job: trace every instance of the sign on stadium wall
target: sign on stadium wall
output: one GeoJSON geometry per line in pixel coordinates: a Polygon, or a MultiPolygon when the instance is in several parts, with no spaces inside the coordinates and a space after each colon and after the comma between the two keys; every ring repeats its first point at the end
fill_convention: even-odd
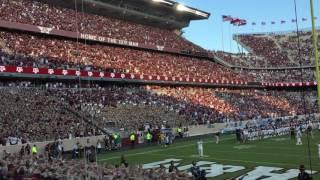
{"type": "MultiPolygon", "coordinates": [[[[299,173],[299,169],[290,169],[286,170],[282,168],[278,167],[259,166],[254,169],[236,178],[236,180],[242,180],[265,179],[275,179],[288,180],[297,177],[299,173]]],[[[207,161],[200,161],[196,163],[201,169],[206,171],[206,177],[217,177],[229,173],[233,173],[247,169],[243,166],[227,165],[220,164],[215,162],[207,161]]],[[[182,159],[164,159],[166,160],[145,164],[143,165],[143,169],[158,168],[162,165],[167,168],[170,166],[170,162],[173,161],[176,167],[177,165],[179,171],[185,171],[189,170],[192,166],[191,164],[185,165],[181,164],[182,159]]],[[[313,171],[313,174],[318,173],[315,171],[313,171]]],[[[305,171],[309,173],[311,171],[305,171]]]]}

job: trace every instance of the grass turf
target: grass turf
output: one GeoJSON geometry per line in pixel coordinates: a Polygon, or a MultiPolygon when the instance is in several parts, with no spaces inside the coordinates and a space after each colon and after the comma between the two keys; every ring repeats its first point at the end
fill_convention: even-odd
{"type": "MultiPolygon", "coordinates": [[[[278,167],[288,169],[298,169],[299,164],[304,164],[308,170],[310,170],[306,135],[302,138],[303,146],[295,146],[295,140],[290,140],[288,136],[284,136],[261,140],[253,141],[242,144],[236,144],[235,139],[235,135],[228,135],[221,138],[220,144],[214,144],[214,137],[210,138],[204,139],[204,153],[207,157],[200,158],[196,156],[197,154],[197,147],[196,140],[192,140],[183,142],[176,143],[166,148],[159,146],[155,146],[136,149],[119,152],[113,152],[99,155],[98,158],[99,163],[119,164],[120,160],[120,156],[124,154],[129,164],[142,164],[154,162],[172,158],[182,159],[181,164],[184,165],[191,164],[192,161],[210,161],[225,165],[229,165],[246,166],[245,170],[240,171],[233,173],[229,173],[213,178],[216,179],[226,179],[242,175],[258,166],[265,166],[278,167]]],[[[311,153],[312,167],[314,171],[320,172],[320,160],[318,156],[318,149],[317,144],[320,144],[320,132],[316,132],[313,139],[310,138],[311,153]]],[[[314,179],[320,179],[320,173],[314,174],[314,179]]]]}

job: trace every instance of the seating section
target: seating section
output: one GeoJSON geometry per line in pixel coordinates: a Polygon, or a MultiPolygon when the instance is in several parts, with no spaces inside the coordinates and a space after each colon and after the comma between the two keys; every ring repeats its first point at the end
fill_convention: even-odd
{"type": "MultiPolygon", "coordinates": [[[[29,82],[22,85],[16,83],[4,84],[0,92],[0,96],[4,100],[1,104],[0,113],[1,118],[0,135],[3,143],[7,142],[12,138],[17,138],[22,142],[50,140],[50,139],[76,137],[82,137],[101,134],[99,130],[86,125],[86,123],[73,116],[68,112],[64,110],[67,107],[74,109],[87,116],[94,119],[94,123],[100,127],[108,127],[108,123],[112,122],[117,127],[129,131],[138,129],[148,123],[151,127],[161,127],[166,120],[171,127],[181,124],[204,124],[208,122],[223,122],[227,119],[235,121],[257,118],[278,117],[301,114],[306,114],[302,105],[303,100],[300,92],[274,91],[246,90],[214,89],[195,87],[170,87],[148,86],[123,86],[117,85],[101,87],[94,85],[89,88],[75,88],[79,85],[69,85],[61,83],[53,84],[48,83],[35,87],[29,87],[34,85],[29,82]]],[[[312,113],[316,111],[315,105],[316,93],[313,91],[306,91],[306,107],[308,112],[312,113]]]]}
{"type": "Polygon", "coordinates": [[[265,67],[282,67],[293,66],[297,66],[297,63],[288,57],[288,53],[287,52],[282,50],[280,46],[273,40],[275,39],[268,37],[270,36],[262,35],[240,35],[236,38],[246,47],[251,51],[251,53],[257,56],[263,57],[263,62],[259,63],[259,65],[265,63],[265,67]]]}
{"type": "Polygon", "coordinates": [[[85,161],[81,160],[64,160],[59,158],[55,159],[55,158],[48,161],[48,156],[44,156],[40,155],[39,157],[31,155],[26,155],[22,156],[17,154],[9,154],[2,160],[0,160],[0,176],[10,179],[82,179],[85,177],[92,180],[105,179],[166,179],[187,180],[191,180],[194,178],[185,172],[174,171],[172,172],[166,172],[166,168],[142,169],[142,167],[137,165],[131,165],[127,168],[126,165],[98,165],[95,163],[89,163],[85,161]]]}
{"type": "Polygon", "coordinates": [[[240,66],[250,69],[236,68],[236,70],[241,74],[249,76],[254,76],[258,82],[266,82],[270,83],[283,82],[311,82],[315,81],[314,70],[314,62],[312,40],[311,31],[301,31],[299,35],[300,47],[298,46],[297,34],[295,32],[262,34],[253,34],[239,35],[235,36],[236,40],[250,52],[247,54],[232,54],[225,52],[213,52],[215,56],[220,58],[225,61],[234,66],[240,66]],[[299,69],[302,65],[303,68],[299,69]],[[296,69],[292,69],[293,66],[296,69]],[[282,68],[277,70],[276,68],[282,68]],[[299,49],[300,48],[300,55],[299,53],[299,49]]]}
{"type": "Polygon", "coordinates": [[[315,81],[315,77],[314,68],[305,68],[301,69],[292,69],[274,70],[270,70],[262,69],[258,70],[250,69],[238,69],[239,74],[247,74],[248,76],[252,76],[256,78],[256,81],[260,82],[275,83],[287,82],[288,83],[293,82],[291,83],[304,82],[311,82],[315,81]]]}
{"type": "MultiPolygon", "coordinates": [[[[282,35],[275,35],[271,37],[280,45],[283,50],[287,52],[289,56],[291,56],[299,65],[301,61],[301,65],[306,66],[314,65],[314,56],[313,52],[312,35],[310,31],[305,32],[305,31],[299,33],[300,49],[298,46],[298,41],[297,34],[295,33],[290,33],[282,35]],[[300,50],[300,55],[299,52],[299,48],[300,50]]],[[[320,39],[320,36],[318,36],[318,39],[320,39]]]]}
{"type": "Polygon", "coordinates": [[[133,23],[115,19],[105,17],[92,14],[84,13],[80,10],[68,9],[55,6],[31,0],[0,0],[0,19],[12,22],[16,22],[47,27],[68,31],[79,32],[113,38],[122,40],[126,40],[151,45],[158,45],[187,51],[202,52],[205,50],[179,36],[172,31],[167,30],[133,23]]]}
{"type": "Polygon", "coordinates": [[[10,64],[22,66],[42,66],[70,68],[82,67],[82,69],[106,70],[111,69],[120,72],[132,73],[150,75],[157,75],[171,77],[198,78],[219,80],[248,81],[252,81],[253,78],[243,76],[213,62],[189,57],[161,53],[125,48],[101,45],[99,44],[88,44],[72,41],[31,35],[18,33],[11,33],[3,31],[0,34],[0,38],[5,46],[2,51],[2,64],[10,64]],[[5,55],[4,49],[9,49],[7,55],[5,55]]]}
{"type": "Polygon", "coordinates": [[[246,58],[246,55],[236,54],[228,53],[220,51],[216,52],[212,52],[216,55],[215,56],[223,60],[231,65],[236,66],[246,67],[251,66],[249,65],[250,61],[248,61],[244,58],[246,58]]]}
{"type": "Polygon", "coordinates": [[[16,141],[18,137],[21,142],[38,141],[52,140],[58,138],[67,139],[70,135],[73,137],[79,137],[90,136],[100,134],[99,131],[87,126],[80,119],[64,111],[64,106],[59,99],[47,93],[48,92],[33,88],[25,89],[6,87],[0,90],[1,91],[0,95],[2,99],[1,108],[1,113],[0,117],[1,119],[0,136],[1,144],[4,144],[10,140],[16,141]]]}

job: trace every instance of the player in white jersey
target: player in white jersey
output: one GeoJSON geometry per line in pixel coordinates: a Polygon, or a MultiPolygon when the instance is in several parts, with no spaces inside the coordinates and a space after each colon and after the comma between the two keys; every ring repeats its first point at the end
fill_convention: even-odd
{"type": "Polygon", "coordinates": [[[198,148],[198,153],[200,157],[203,157],[203,142],[201,139],[197,142],[198,148]]]}
{"type": "Polygon", "coordinates": [[[302,145],[302,141],[301,140],[302,134],[299,128],[297,129],[296,140],[296,145],[302,145]]]}

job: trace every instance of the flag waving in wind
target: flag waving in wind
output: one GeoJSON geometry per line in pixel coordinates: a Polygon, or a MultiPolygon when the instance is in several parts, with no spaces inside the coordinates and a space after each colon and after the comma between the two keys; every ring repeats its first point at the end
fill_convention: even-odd
{"type": "Polygon", "coordinates": [[[231,21],[235,18],[232,18],[230,15],[226,16],[228,15],[223,15],[222,18],[223,22],[230,21],[231,21]]]}
{"type": "Polygon", "coordinates": [[[230,23],[234,25],[235,26],[243,26],[247,24],[247,21],[243,19],[236,18],[234,19],[230,22],[230,23]]]}

